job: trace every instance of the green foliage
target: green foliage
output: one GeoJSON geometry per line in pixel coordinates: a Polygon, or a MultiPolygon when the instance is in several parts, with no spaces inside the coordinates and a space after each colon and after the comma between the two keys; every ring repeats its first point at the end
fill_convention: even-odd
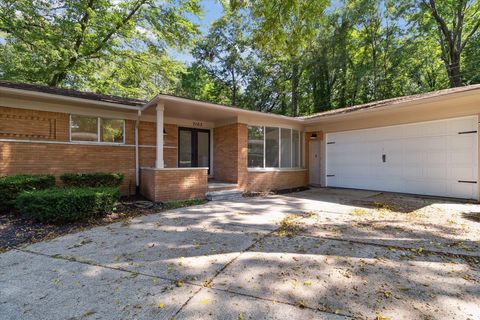
{"type": "Polygon", "coordinates": [[[397,14],[408,22],[410,27],[409,33],[413,34],[420,45],[424,39],[432,39],[436,42],[437,56],[444,64],[445,71],[448,76],[450,88],[460,86],[466,83],[471,83],[471,78],[475,78],[475,74],[465,73],[472,62],[476,64],[476,62],[464,59],[469,56],[463,53],[470,48],[474,48],[473,50],[478,51],[478,46],[475,48],[475,38],[478,37],[480,30],[480,0],[424,0],[420,1],[408,0],[403,0],[399,1],[386,1],[397,14]],[[467,69],[462,65],[467,63],[467,69]]]}
{"type": "Polygon", "coordinates": [[[100,173],[86,173],[82,174],[78,173],[66,173],[61,175],[60,177],[65,187],[119,187],[123,181],[124,175],[120,173],[100,173]]]}
{"type": "Polygon", "coordinates": [[[21,192],[51,188],[55,185],[55,177],[50,175],[16,175],[12,176],[8,176],[0,177],[0,212],[4,212],[13,209],[15,206],[15,201],[17,197],[21,192]]]}
{"type": "Polygon", "coordinates": [[[211,102],[288,115],[301,115],[389,98],[442,89],[457,85],[480,83],[480,0],[347,0],[337,1],[317,0],[219,0],[224,7],[224,16],[214,22],[202,37],[194,21],[201,13],[200,0],[167,0],[162,2],[143,0],[81,0],[77,1],[3,0],[0,5],[0,79],[36,82],[95,92],[149,99],[160,91],[211,102]],[[196,60],[188,66],[170,57],[172,49],[189,51],[196,60]]]}
{"type": "Polygon", "coordinates": [[[228,105],[231,104],[230,93],[231,92],[226,85],[210,76],[205,67],[196,62],[187,68],[187,70],[181,74],[181,79],[177,90],[177,94],[190,98],[203,101],[228,105]]]}
{"type": "Polygon", "coordinates": [[[245,84],[245,71],[249,64],[248,41],[246,34],[248,31],[248,25],[246,22],[246,17],[236,11],[235,13],[227,15],[213,23],[207,36],[202,39],[197,45],[192,52],[193,56],[197,59],[197,63],[206,71],[211,78],[216,80],[230,90],[229,95],[230,104],[237,105],[241,86],[245,84]]]}
{"type": "Polygon", "coordinates": [[[17,197],[16,206],[19,211],[26,217],[38,221],[47,223],[66,222],[78,221],[105,214],[112,211],[119,197],[119,188],[114,187],[108,188],[56,188],[44,190],[23,192],[17,197]]]}
{"type": "Polygon", "coordinates": [[[26,82],[35,82],[48,84],[52,86],[65,86],[75,88],[94,88],[95,91],[122,94],[135,94],[142,95],[151,94],[153,87],[158,91],[158,85],[170,81],[166,75],[158,72],[168,70],[169,65],[177,68],[167,54],[167,48],[184,49],[192,45],[195,36],[198,32],[198,28],[189,17],[201,15],[199,0],[168,0],[164,1],[132,0],[115,1],[111,0],[48,1],[42,0],[5,0],[0,3],[0,31],[6,34],[4,43],[0,44],[0,67],[2,78],[26,82]],[[129,86],[137,86],[137,91],[132,92],[128,90],[129,86]],[[113,85],[109,80],[113,77],[116,81],[113,85]]]}

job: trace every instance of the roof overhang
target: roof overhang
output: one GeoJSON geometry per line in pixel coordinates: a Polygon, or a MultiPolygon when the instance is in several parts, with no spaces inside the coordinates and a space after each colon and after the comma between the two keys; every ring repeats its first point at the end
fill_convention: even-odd
{"type": "Polygon", "coordinates": [[[142,115],[155,115],[155,108],[159,103],[165,106],[164,116],[168,118],[191,119],[216,123],[222,123],[230,120],[245,123],[252,123],[264,121],[270,122],[302,125],[303,119],[244,109],[200,101],[179,97],[162,94],[159,94],[142,107],[142,115]]]}
{"type": "Polygon", "coordinates": [[[69,103],[77,105],[85,105],[98,107],[107,109],[112,110],[118,110],[127,111],[125,110],[137,111],[141,109],[141,106],[131,106],[117,103],[93,100],[67,96],[55,94],[22,89],[5,87],[0,86],[0,102],[4,99],[9,98],[13,98],[27,100],[36,99],[34,100],[49,101],[62,102],[69,103]]]}
{"type": "MultiPolygon", "coordinates": [[[[444,106],[452,103],[458,100],[480,95],[480,85],[476,85],[462,91],[447,92],[443,94],[421,97],[414,99],[403,101],[397,101],[379,106],[377,106],[355,109],[355,107],[339,109],[338,112],[327,112],[312,116],[302,117],[303,124],[307,125],[311,125],[334,121],[351,120],[377,114],[383,113],[386,115],[403,110],[410,110],[410,107],[421,108],[425,106],[435,104],[439,106],[444,106]]],[[[480,99],[479,101],[479,113],[480,111],[480,99]]]]}

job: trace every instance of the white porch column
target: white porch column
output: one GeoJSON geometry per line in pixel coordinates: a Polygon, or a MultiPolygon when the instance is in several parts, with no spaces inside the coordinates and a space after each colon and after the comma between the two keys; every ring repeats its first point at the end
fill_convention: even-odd
{"type": "Polygon", "coordinates": [[[158,103],[156,109],[156,133],[157,138],[156,153],[156,167],[157,169],[164,168],[163,145],[164,147],[164,104],[162,103],[158,103]]]}

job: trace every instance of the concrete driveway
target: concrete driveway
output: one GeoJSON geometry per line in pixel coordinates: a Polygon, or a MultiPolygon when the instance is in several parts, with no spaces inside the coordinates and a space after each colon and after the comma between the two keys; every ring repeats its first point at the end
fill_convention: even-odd
{"type": "Polygon", "coordinates": [[[129,221],[96,228],[0,254],[0,316],[4,319],[306,319],[480,319],[480,205],[375,192],[327,189],[313,189],[293,194],[241,199],[237,201],[217,202],[135,218],[129,221]]]}

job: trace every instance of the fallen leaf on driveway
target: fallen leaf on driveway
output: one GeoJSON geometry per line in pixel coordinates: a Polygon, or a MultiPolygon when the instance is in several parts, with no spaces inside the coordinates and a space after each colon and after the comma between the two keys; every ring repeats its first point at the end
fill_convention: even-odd
{"type": "Polygon", "coordinates": [[[205,304],[209,303],[209,300],[207,299],[205,299],[199,302],[201,304],[205,304]]]}

